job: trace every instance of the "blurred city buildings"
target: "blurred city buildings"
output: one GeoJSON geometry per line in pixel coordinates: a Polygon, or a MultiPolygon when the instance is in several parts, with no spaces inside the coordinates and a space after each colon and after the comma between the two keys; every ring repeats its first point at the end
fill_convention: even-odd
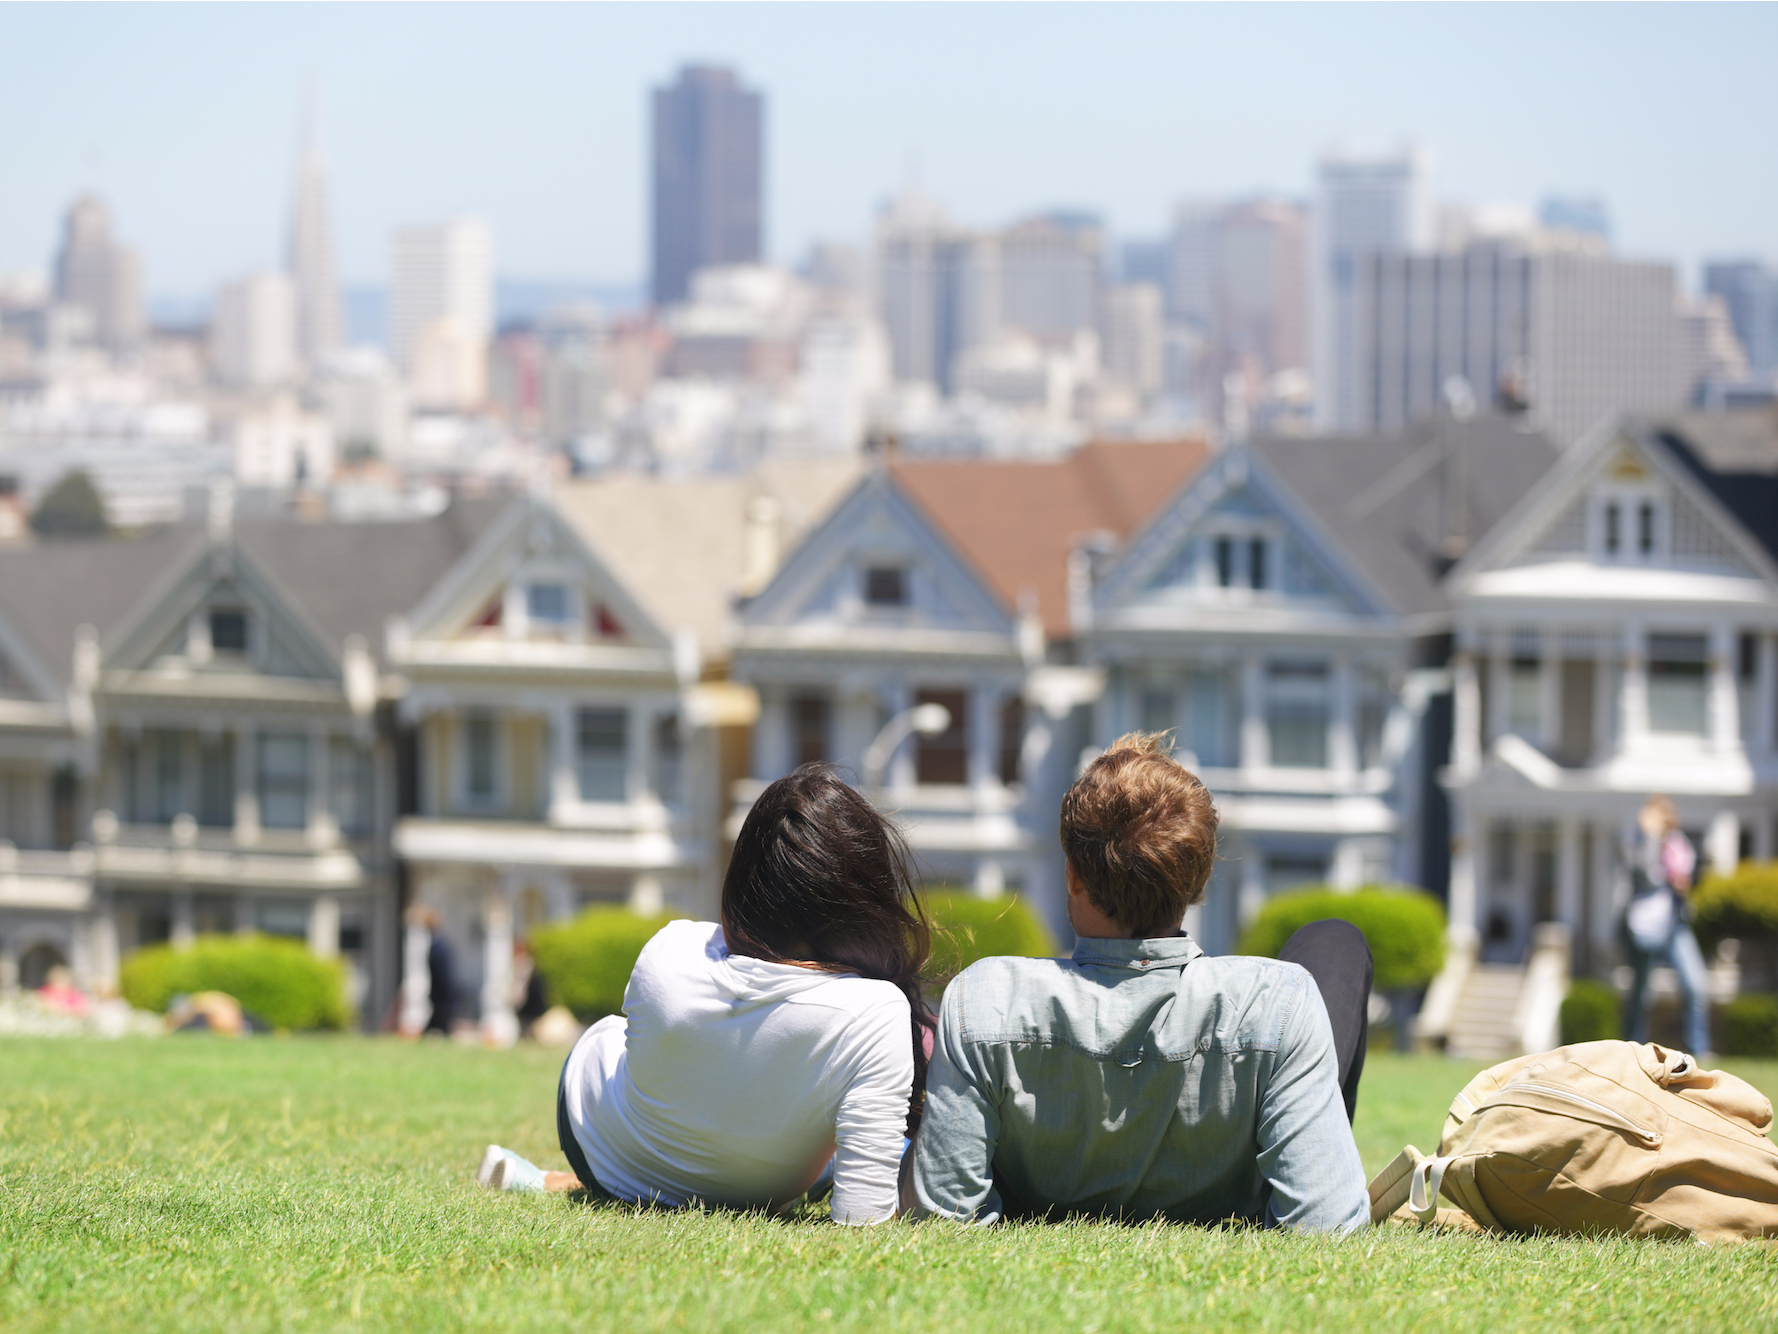
{"type": "Polygon", "coordinates": [[[1524,966],[1609,967],[1611,907],[1625,882],[1614,830],[1650,785],[1670,789],[1717,866],[1778,851],[1778,544],[1768,494],[1778,470],[1778,269],[1751,257],[1707,263],[1695,297],[1670,263],[1616,254],[1604,201],[1581,195],[1478,205],[1439,200],[1425,151],[1324,156],[1309,194],[1185,198],[1153,233],[1121,236],[1078,207],[967,221],[913,184],[792,267],[765,249],[765,99],[731,69],[690,65],[652,94],[651,270],[646,293],[498,277],[491,226],[466,216],[391,232],[380,340],[348,337],[319,139],[305,132],[277,268],[234,273],[190,319],[147,321],[143,261],[97,195],[75,199],[42,274],[0,276],[0,984],[53,955],[103,985],[131,947],[214,929],[289,933],[349,960],[368,1022],[395,1013],[415,901],[473,958],[466,1007],[501,1037],[512,937],[590,902],[713,912],[726,845],[760,786],[810,758],[839,762],[904,823],[930,878],[987,894],[1020,891],[1063,929],[1055,805],[1083,759],[1128,729],[1167,729],[1219,799],[1226,851],[1192,933],[1222,951],[1266,895],[1307,881],[1419,883],[1451,903],[1455,964],[1428,1000],[1423,1032],[1479,1055],[1532,1039],[1549,1015],[1524,966]],[[111,536],[34,537],[28,520],[72,472],[94,481],[111,536]],[[496,291],[528,292],[498,317],[496,291]]]}

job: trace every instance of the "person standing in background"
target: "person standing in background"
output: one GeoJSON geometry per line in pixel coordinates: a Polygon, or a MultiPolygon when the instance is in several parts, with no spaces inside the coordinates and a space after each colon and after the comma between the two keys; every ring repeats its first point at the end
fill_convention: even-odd
{"type": "Polygon", "coordinates": [[[455,1012],[456,991],[453,950],[440,931],[440,918],[435,909],[422,908],[422,921],[430,933],[427,961],[431,1012],[424,1031],[450,1035],[455,1012]]]}
{"type": "Polygon", "coordinates": [[[1701,1059],[1709,1052],[1707,976],[1701,950],[1691,928],[1688,899],[1698,859],[1692,843],[1680,828],[1677,810],[1669,797],[1652,795],[1637,815],[1638,837],[1633,838],[1626,857],[1631,870],[1632,894],[1621,923],[1623,942],[1634,976],[1626,1004],[1625,1030],[1630,1041],[1648,1041],[1650,975],[1657,962],[1671,966],[1676,973],[1684,1005],[1684,1039],[1691,1054],[1701,1059]]]}

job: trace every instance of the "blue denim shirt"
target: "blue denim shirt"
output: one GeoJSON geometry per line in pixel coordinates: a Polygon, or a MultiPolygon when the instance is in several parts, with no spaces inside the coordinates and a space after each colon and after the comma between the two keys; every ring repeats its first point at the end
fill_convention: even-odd
{"type": "Polygon", "coordinates": [[[990,1222],[1004,1215],[1086,1213],[1126,1218],[1212,1222],[1233,1218],[1318,1230],[1358,1228],[1369,1222],[1366,1181],[1340,1093],[1331,1026],[1317,986],[1300,966],[1263,958],[1206,956],[1188,936],[1138,940],[1082,939],[1070,959],[986,958],[964,971],[945,992],[911,1176],[913,1214],[990,1222]]]}

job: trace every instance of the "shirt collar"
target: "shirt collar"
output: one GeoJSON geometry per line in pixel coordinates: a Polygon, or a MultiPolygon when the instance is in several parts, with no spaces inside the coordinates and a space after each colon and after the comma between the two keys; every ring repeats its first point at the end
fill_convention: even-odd
{"type": "Polygon", "coordinates": [[[1139,939],[1115,939],[1079,938],[1071,958],[1077,963],[1145,970],[1157,966],[1183,966],[1202,954],[1201,948],[1187,935],[1182,932],[1174,936],[1139,939]]]}

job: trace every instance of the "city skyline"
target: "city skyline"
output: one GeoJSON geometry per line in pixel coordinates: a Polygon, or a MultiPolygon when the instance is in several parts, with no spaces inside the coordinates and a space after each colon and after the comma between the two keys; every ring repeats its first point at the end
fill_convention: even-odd
{"type": "Polygon", "coordinates": [[[1678,260],[1693,288],[1701,261],[1778,251],[1778,188],[1747,168],[1778,147],[1778,133],[1758,109],[1757,59],[1778,23],[1769,10],[1665,10],[1538,7],[1501,22],[1498,11],[1326,9],[1028,9],[996,6],[958,10],[687,10],[206,10],[100,10],[108,41],[93,43],[94,13],[45,10],[0,12],[0,39],[36,54],[1,91],[0,272],[47,269],[68,200],[90,188],[110,203],[119,240],[143,254],[147,290],[156,297],[207,295],[233,274],[279,265],[285,247],[305,85],[318,85],[341,278],[350,286],[385,282],[388,238],[400,226],[469,212],[490,218],[504,275],[638,285],[647,273],[647,91],[691,60],[728,64],[768,98],[767,258],[790,263],[820,238],[862,239],[875,208],[913,175],[962,220],[995,225],[1060,205],[1099,212],[1115,237],[1158,235],[1180,198],[1274,191],[1308,199],[1318,158],[1336,142],[1380,152],[1412,138],[1434,150],[1440,199],[1533,201],[1549,192],[1601,194],[1610,205],[1620,254],[1678,260]],[[396,39],[418,44],[401,69],[373,57],[396,39]],[[1211,45],[1233,57],[1179,61],[1211,45]],[[58,118],[31,115],[54,92],[58,118]],[[166,97],[166,87],[196,87],[204,96],[166,97]],[[483,97],[453,95],[473,75],[483,97]],[[990,36],[1003,56],[980,62],[990,36]]]}

